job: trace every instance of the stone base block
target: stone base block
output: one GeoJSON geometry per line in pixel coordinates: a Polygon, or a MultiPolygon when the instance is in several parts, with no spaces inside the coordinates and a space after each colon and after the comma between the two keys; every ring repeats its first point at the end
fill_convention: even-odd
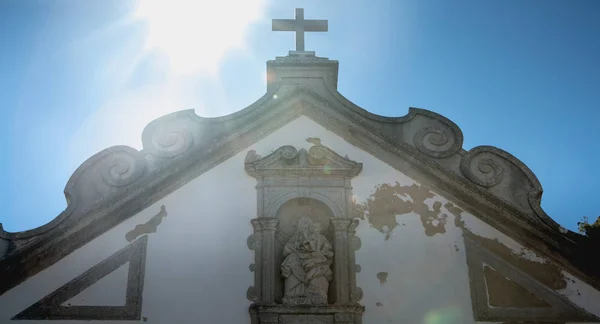
{"type": "Polygon", "coordinates": [[[364,306],[356,305],[324,305],[320,306],[302,305],[296,305],[292,306],[284,305],[260,305],[254,304],[250,306],[251,324],[261,324],[265,323],[278,324],[362,324],[362,315],[364,311],[364,306]]]}

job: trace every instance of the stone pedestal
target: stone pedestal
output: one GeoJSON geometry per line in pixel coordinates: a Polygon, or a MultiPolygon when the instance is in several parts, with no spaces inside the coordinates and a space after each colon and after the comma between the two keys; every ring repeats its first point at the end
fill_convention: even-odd
{"type": "Polygon", "coordinates": [[[308,306],[300,306],[268,305],[264,306],[253,304],[250,309],[251,324],[273,323],[286,324],[362,324],[362,315],[364,311],[364,306],[356,305],[350,305],[346,306],[340,305],[308,306]]]}

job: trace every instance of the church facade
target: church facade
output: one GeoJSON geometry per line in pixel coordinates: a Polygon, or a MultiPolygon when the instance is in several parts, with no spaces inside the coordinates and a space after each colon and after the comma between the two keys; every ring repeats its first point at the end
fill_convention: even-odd
{"type": "MultiPolygon", "coordinates": [[[[405,117],[376,116],[350,102],[337,91],[338,63],[304,50],[303,36],[297,38],[297,50],[267,62],[267,93],[250,106],[225,117],[202,118],[191,110],[172,113],[149,123],[142,134],[143,150],[120,146],[108,148],[91,157],[76,170],[64,189],[69,206],[49,224],[17,234],[0,230],[0,323],[129,323],[137,321],[160,323],[574,323],[600,322],[600,282],[594,273],[571,256],[581,247],[576,234],[560,228],[540,207],[542,188],[534,174],[517,158],[498,148],[483,145],[467,151],[462,148],[463,135],[459,127],[446,118],[428,110],[411,108],[405,117]]],[[[327,22],[304,20],[300,10],[294,20],[274,21],[273,30],[326,31],[327,22]]]]}

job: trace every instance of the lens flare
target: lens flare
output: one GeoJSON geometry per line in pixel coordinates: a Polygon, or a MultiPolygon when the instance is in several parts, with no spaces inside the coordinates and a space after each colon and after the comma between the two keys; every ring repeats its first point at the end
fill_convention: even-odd
{"type": "Polygon", "coordinates": [[[145,49],[158,49],[168,55],[172,72],[184,74],[197,72],[202,70],[214,73],[217,69],[220,61],[229,49],[245,47],[244,37],[249,25],[261,19],[264,9],[264,0],[230,0],[210,1],[174,0],[170,1],[156,0],[139,0],[133,17],[144,20],[147,24],[147,35],[145,45],[145,49]]]}
{"type": "Polygon", "coordinates": [[[445,307],[447,308],[435,309],[430,311],[425,315],[424,322],[426,324],[456,324],[461,323],[461,317],[460,310],[454,307],[445,307]]]}

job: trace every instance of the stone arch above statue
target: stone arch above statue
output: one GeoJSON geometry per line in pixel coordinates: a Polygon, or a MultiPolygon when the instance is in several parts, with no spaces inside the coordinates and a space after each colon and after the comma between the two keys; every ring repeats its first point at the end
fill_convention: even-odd
{"type": "Polygon", "coordinates": [[[330,234],[330,222],[332,218],[341,217],[334,214],[329,205],[318,199],[305,197],[298,197],[285,201],[277,211],[275,217],[278,221],[279,228],[277,229],[286,237],[291,237],[298,229],[298,222],[301,218],[306,217],[310,219],[315,225],[319,227],[319,231],[326,234],[330,234]]]}
{"type": "Polygon", "coordinates": [[[321,188],[315,187],[310,187],[308,190],[304,190],[304,195],[299,192],[299,190],[295,192],[289,192],[274,198],[274,201],[270,202],[267,208],[266,217],[277,218],[278,215],[283,207],[290,202],[298,202],[303,199],[309,201],[316,201],[328,208],[331,213],[331,217],[345,217],[345,213],[342,207],[344,205],[344,201],[340,201],[337,199],[331,197],[325,193],[319,192],[321,188]]]}

